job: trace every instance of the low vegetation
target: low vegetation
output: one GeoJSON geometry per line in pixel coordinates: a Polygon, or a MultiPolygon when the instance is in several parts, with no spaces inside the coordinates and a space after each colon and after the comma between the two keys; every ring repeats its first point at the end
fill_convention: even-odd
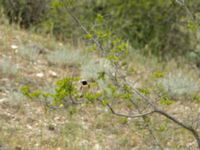
{"type": "MultiPolygon", "coordinates": [[[[187,34],[181,30],[186,27],[180,25],[178,21],[189,21],[183,8],[196,10],[194,5],[199,3],[184,3],[180,1],[172,2],[157,0],[154,7],[152,2],[143,1],[139,3],[133,2],[119,4],[119,1],[95,2],[90,9],[92,2],[86,1],[79,4],[89,8],[82,16],[89,14],[87,24],[78,14],[83,13],[81,8],[79,11],[72,9],[78,7],[76,1],[44,1],[39,9],[37,5],[40,0],[33,4],[28,1],[11,1],[0,3],[5,8],[10,8],[8,4],[14,4],[21,8],[21,13],[16,9],[3,10],[9,21],[3,15],[0,31],[3,36],[0,36],[0,142],[0,149],[15,150],[31,149],[74,150],[127,149],[158,150],[171,149],[200,149],[199,117],[200,87],[199,69],[195,58],[199,55],[194,51],[186,53],[194,44],[189,42],[191,34],[187,34]],[[129,9],[124,10],[124,8],[136,7],[135,12],[140,16],[134,15],[122,25],[118,19],[109,21],[109,17],[104,14],[119,18],[125,15],[129,9]],[[38,18],[33,14],[27,11],[29,4],[33,10],[40,9],[38,18]],[[66,10],[64,16],[71,17],[70,23],[67,19],[60,22],[59,18],[63,16],[58,12],[66,10]],[[134,36],[130,41],[125,35],[130,28],[134,36]],[[39,34],[34,31],[38,30],[38,26],[49,27],[40,29],[48,34],[39,34]],[[164,21],[166,17],[170,17],[164,27],[157,22],[164,21]],[[62,39],[65,34],[77,35],[68,39],[62,39]],[[130,19],[139,20],[134,25],[129,26],[130,19]],[[187,39],[190,44],[189,49],[182,44],[187,39]],[[32,20],[27,20],[26,13],[30,13],[32,20]],[[163,10],[162,16],[156,14],[158,10],[163,10]],[[121,26],[120,35],[114,32],[121,26]],[[47,15],[51,15],[50,20],[44,21],[47,15]],[[79,42],[72,40],[77,37],[81,37],[79,42]],[[21,27],[11,24],[17,21],[21,27]],[[67,28],[69,34],[64,30],[67,25],[72,25],[67,28]],[[49,2],[51,2],[52,9],[48,10],[49,2]],[[168,7],[173,13],[165,12],[168,7]],[[179,43],[173,47],[172,43],[177,41],[179,43]],[[180,14],[173,16],[179,9],[180,14]],[[145,15],[148,11],[152,18],[145,15]],[[99,12],[93,16],[92,11],[99,12]],[[156,23],[155,29],[150,27],[156,23]],[[112,25],[113,29],[109,29],[108,25],[112,25]],[[74,31],[74,27],[82,29],[74,31]],[[177,31],[176,38],[173,31],[177,31]],[[177,56],[183,52],[185,54],[177,56]],[[145,10],[140,12],[141,8],[145,10]]],[[[196,29],[196,25],[191,22],[189,27],[196,29]]],[[[199,30],[194,30],[198,34],[199,30]]]]}

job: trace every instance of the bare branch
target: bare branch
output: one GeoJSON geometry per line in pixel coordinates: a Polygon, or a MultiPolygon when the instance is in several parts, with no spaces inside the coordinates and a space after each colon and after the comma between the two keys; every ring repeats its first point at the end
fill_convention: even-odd
{"type": "Polygon", "coordinates": [[[197,143],[200,150],[200,138],[198,133],[195,129],[191,127],[186,125],[178,120],[167,113],[161,110],[157,110],[159,109],[155,110],[155,112],[164,116],[180,126],[185,129],[191,132],[196,140],[197,143]]]}
{"type": "Polygon", "coordinates": [[[114,110],[110,104],[107,104],[107,106],[113,114],[117,115],[118,116],[129,118],[134,118],[146,116],[152,114],[156,112],[154,111],[150,111],[148,112],[135,115],[128,115],[119,113],[114,110]]]}
{"type": "MultiPolygon", "coordinates": [[[[86,26],[83,26],[79,19],[70,11],[68,7],[63,1],[64,0],[62,0],[62,4],[63,3],[65,8],[67,12],[77,24],[83,31],[84,32],[86,33],[84,34],[90,34],[90,32],[84,27],[86,26]]],[[[102,52],[102,57],[104,55],[105,51],[105,49],[102,45],[96,38],[92,38],[91,40],[93,41],[100,50],[102,50],[103,54],[102,52]]]]}
{"type": "MultiPolygon", "coordinates": [[[[156,143],[156,145],[161,149],[159,150],[164,150],[164,149],[161,143],[157,137],[150,123],[151,122],[149,122],[145,119],[149,116],[142,116],[142,118],[144,122],[144,123],[152,137],[156,143]]],[[[138,113],[142,114],[141,113],[141,111],[139,107],[132,98],[130,101],[135,107],[138,111],[138,113]]]]}
{"type": "Polygon", "coordinates": [[[196,140],[197,143],[200,150],[200,138],[198,133],[197,130],[196,130],[193,128],[189,126],[188,126],[185,124],[181,122],[169,114],[159,109],[151,102],[150,102],[151,100],[147,97],[145,96],[136,89],[133,88],[134,91],[153,107],[155,112],[159,114],[164,116],[172,121],[183,128],[191,132],[196,140]]]}
{"type": "MultiPolygon", "coordinates": [[[[130,84],[131,83],[126,81],[126,80],[124,80],[127,85],[129,85],[132,89],[132,91],[142,98],[147,103],[155,110],[142,114],[139,114],[132,116],[115,112],[111,105],[109,104],[107,104],[108,108],[110,109],[112,113],[118,116],[125,117],[133,118],[140,117],[144,117],[154,113],[157,113],[163,116],[164,116],[172,121],[176,124],[187,130],[191,132],[194,137],[195,138],[199,148],[200,150],[200,138],[198,132],[193,128],[181,122],[172,116],[165,112],[159,109],[158,108],[157,106],[153,104],[153,100],[152,100],[148,97],[147,97],[140,92],[130,84]]],[[[65,8],[68,13],[80,27],[86,34],[89,34],[89,32],[81,23],[77,17],[73,14],[71,12],[65,4],[65,8]]],[[[93,42],[103,51],[103,54],[105,51],[103,47],[100,42],[96,38],[92,38],[93,42]]],[[[186,10],[192,17],[194,16],[190,13],[189,9],[186,8],[186,10]]]]}

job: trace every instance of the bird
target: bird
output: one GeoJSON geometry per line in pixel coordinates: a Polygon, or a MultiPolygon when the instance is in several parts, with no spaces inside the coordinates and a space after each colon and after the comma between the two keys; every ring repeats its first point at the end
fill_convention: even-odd
{"type": "Polygon", "coordinates": [[[88,81],[84,79],[85,80],[81,80],[80,84],[81,82],[80,91],[80,97],[84,97],[82,96],[89,91],[90,87],[90,85],[88,81]]]}

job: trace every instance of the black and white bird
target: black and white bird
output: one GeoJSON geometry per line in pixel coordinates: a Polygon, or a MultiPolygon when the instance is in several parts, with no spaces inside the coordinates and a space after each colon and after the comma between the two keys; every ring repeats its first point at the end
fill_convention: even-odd
{"type": "Polygon", "coordinates": [[[81,97],[86,93],[89,91],[90,87],[90,85],[88,81],[84,79],[85,80],[81,80],[80,92],[81,96],[81,97]]]}

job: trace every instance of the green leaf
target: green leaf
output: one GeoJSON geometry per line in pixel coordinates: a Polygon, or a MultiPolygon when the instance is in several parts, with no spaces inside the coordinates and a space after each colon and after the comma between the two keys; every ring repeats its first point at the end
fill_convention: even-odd
{"type": "Polygon", "coordinates": [[[132,98],[132,94],[130,93],[123,93],[123,95],[122,93],[120,97],[123,99],[128,100],[130,100],[132,98]]]}
{"type": "Polygon", "coordinates": [[[31,98],[30,93],[30,87],[26,85],[27,86],[22,86],[20,90],[22,93],[23,94],[28,97],[31,98]]]}
{"type": "Polygon", "coordinates": [[[195,31],[198,29],[199,25],[196,23],[191,21],[189,22],[188,22],[187,26],[190,30],[195,31]]]}
{"type": "Polygon", "coordinates": [[[167,127],[166,122],[165,124],[161,124],[158,129],[160,132],[163,132],[167,130],[167,127]]]}
{"type": "Polygon", "coordinates": [[[93,35],[91,34],[87,34],[86,33],[85,38],[89,40],[93,38],[93,35]]]}
{"type": "Polygon", "coordinates": [[[51,6],[54,8],[59,8],[63,6],[63,3],[61,1],[57,0],[53,0],[51,3],[51,6]]]}
{"type": "Polygon", "coordinates": [[[151,94],[150,93],[150,90],[146,88],[140,88],[139,90],[142,94],[147,95],[151,94]]]}
{"type": "Polygon", "coordinates": [[[104,99],[103,101],[102,99],[102,104],[103,106],[107,106],[109,104],[108,100],[104,99]]]}
{"type": "Polygon", "coordinates": [[[127,124],[128,122],[128,118],[122,117],[120,117],[119,120],[120,123],[123,124],[127,124]]]}
{"type": "Polygon", "coordinates": [[[100,93],[88,93],[90,92],[86,93],[85,94],[84,96],[88,101],[93,102],[102,96],[102,94],[100,93]]]}
{"type": "Polygon", "coordinates": [[[103,71],[102,72],[98,72],[98,79],[101,80],[105,80],[106,73],[103,71]]]}
{"type": "Polygon", "coordinates": [[[165,76],[164,72],[158,71],[157,71],[153,73],[153,77],[158,78],[163,78],[165,76]]]}
{"type": "Polygon", "coordinates": [[[200,103],[200,96],[195,96],[193,99],[195,102],[200,103]]]}
{"type": "Polygon", "coordinates": [[[104,19],[104,18],[101,14],[97,14],[97,15],[96,19],[98,23],[103,23],[104,19]]]}
{"type": "Polygon", "coordinates": [[[42,91],[41,90],[37,90],[31,93],[30,94],[31,97],[33,98],[37,98],[42,95],[42,91]]]}
{"type": "Polygon", "coordinates": [[[167,98],[164,98],[160,100],[160,104],[165,105],[170,105],[174,103],[176,101],[172,100],[171,100],[167,98]]]}

